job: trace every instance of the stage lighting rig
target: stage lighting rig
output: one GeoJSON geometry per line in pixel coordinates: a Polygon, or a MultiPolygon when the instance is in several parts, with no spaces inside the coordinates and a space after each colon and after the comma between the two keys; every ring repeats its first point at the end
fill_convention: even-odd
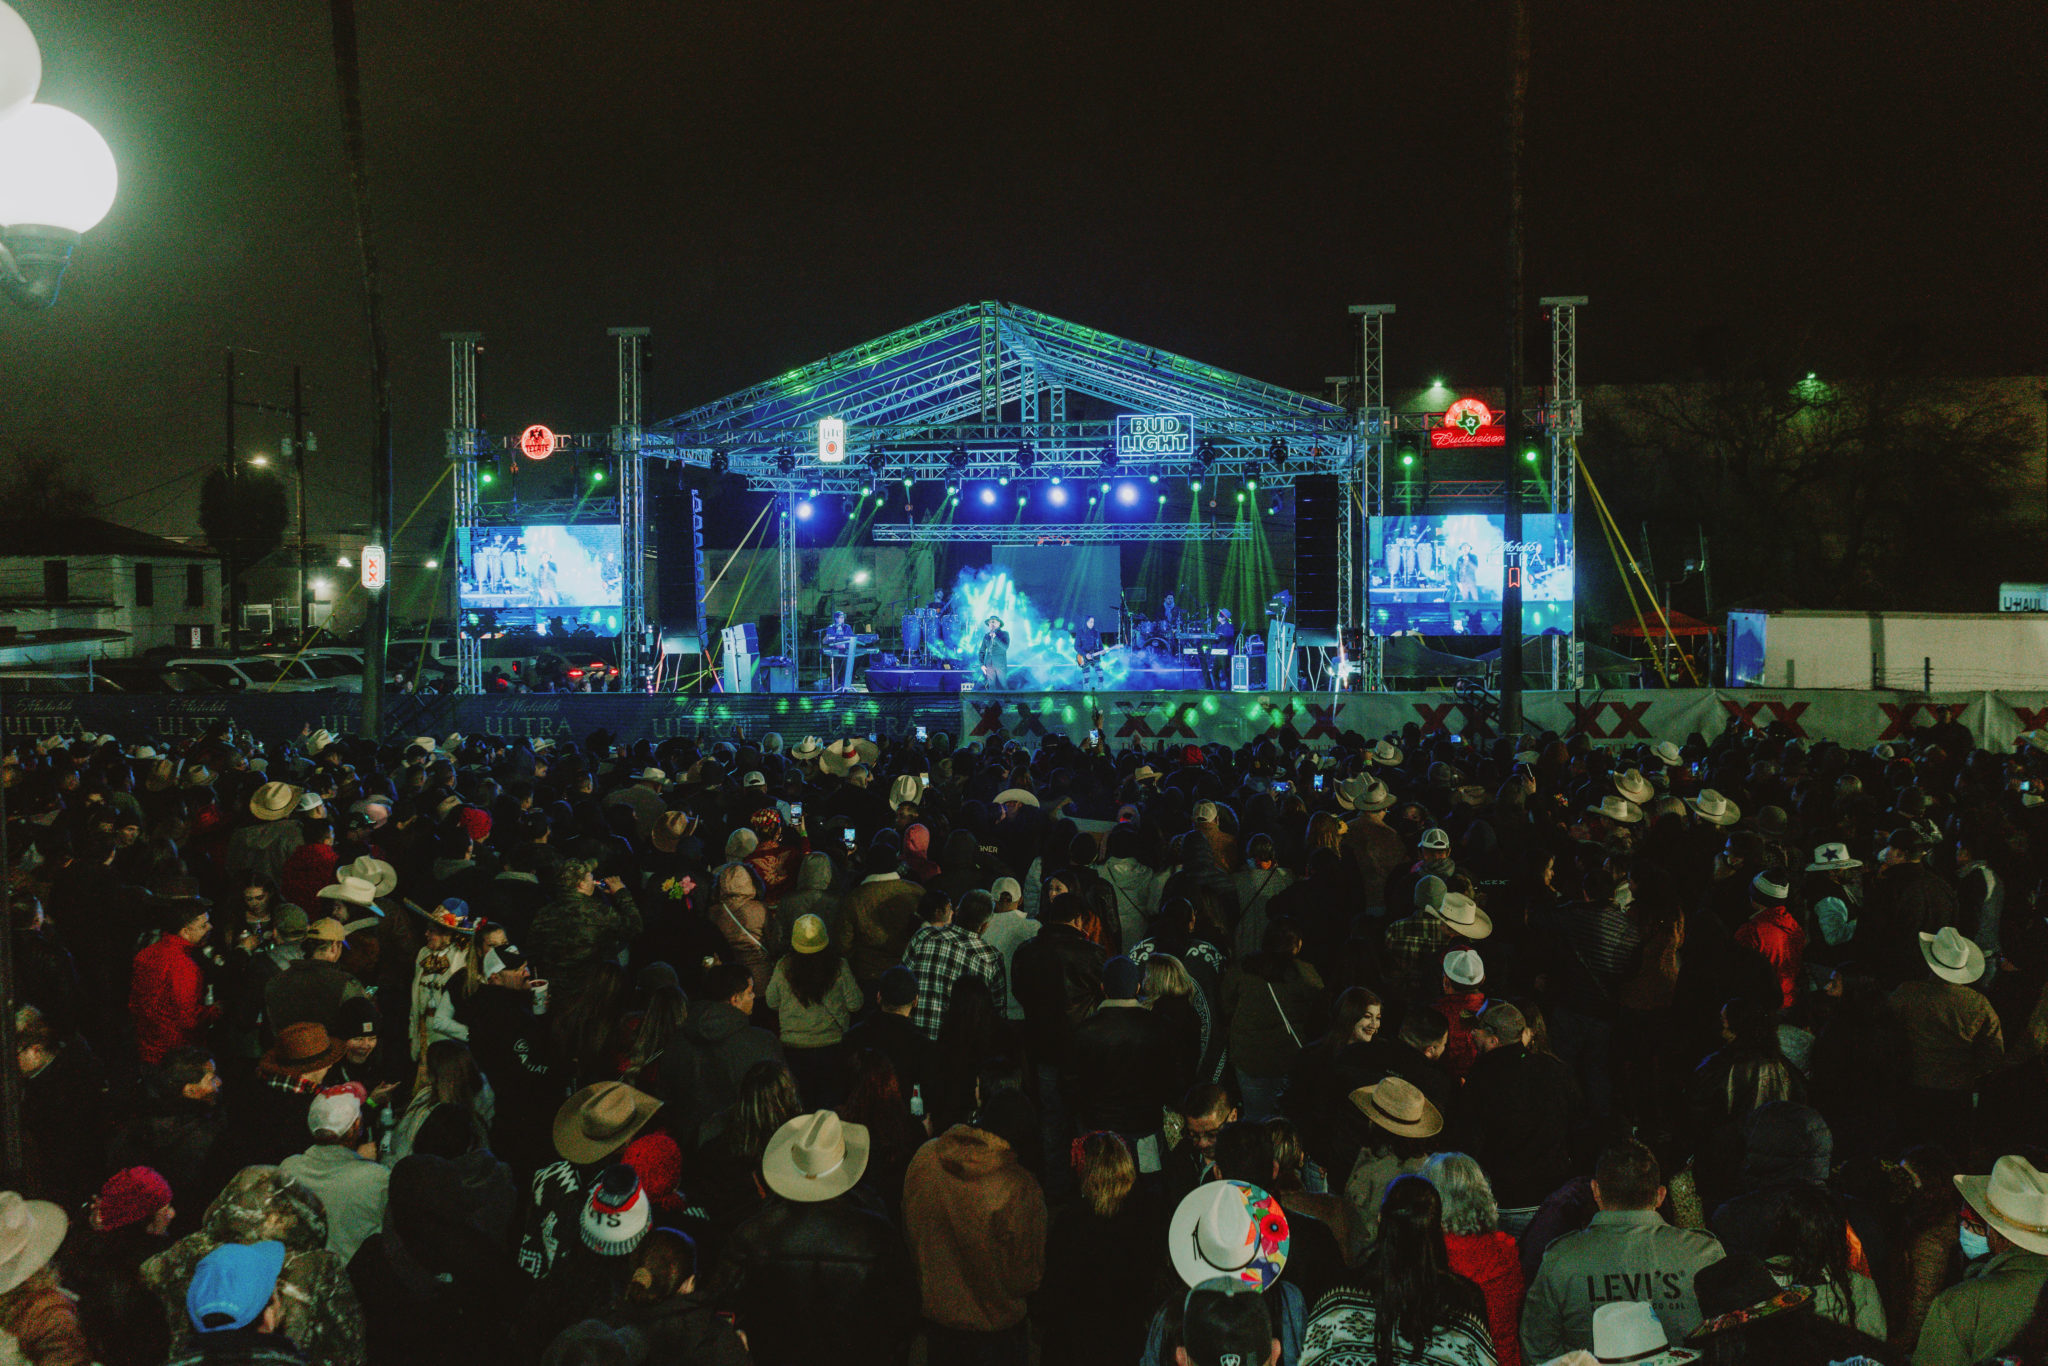
{"type": "Polygon", "coordinates": [[[796,461],[793,449],[784,446],[775,457],[775,467],[778,472],[784,474],[793,473],[796,461]]]}
{"type": "Polygon", "coordinates": [[[1015,456],[1015,461],[1019,474],[1028,477],[1033,469],[1037,458],[1035,448],[1028,442],[1019,443],[1015,456]]]}
{"type": "Polygon", "coordinates": [[[722,448],[717,448],[712,451],[709,461],[709,469],[713,475],[722,475],[728,472],[730,467],[730,459],[729,452],[722,448]]]}
{"type": "Polygon", "coordinates": [[[1207,471],[1212,465],[1218,454],[1216,447],[1211,442],[1205,441],[1195,451],[1195,461],[1203,471],[1207,471]]]}
{"type": "Polygon", "coordinates": [[[1291,459],[1291,452],[1284,439],[1274,438],[1267,451],[1267,458],[1276,471],[1284,470],[1291,459]]]}

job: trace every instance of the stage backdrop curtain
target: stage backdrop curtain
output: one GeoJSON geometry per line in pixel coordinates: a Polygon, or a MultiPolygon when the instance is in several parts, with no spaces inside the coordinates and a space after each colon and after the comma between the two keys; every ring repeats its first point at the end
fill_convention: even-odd
{"type": "Polygon", "coordinates": [[[1114,545],[1064,546],[995,546],[993,564],[1008,575],[1017,590],[1032,602],[1041,620],[1064,620],[1071,629],[1092,613],[1096,616],[1099,630],[1114,631],[1120,582],[1118,549],[1114,545]]]}

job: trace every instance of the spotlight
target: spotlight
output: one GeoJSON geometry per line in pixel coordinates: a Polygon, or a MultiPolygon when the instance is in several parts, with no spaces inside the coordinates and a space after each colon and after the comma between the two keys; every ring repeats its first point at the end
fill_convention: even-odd
{"type": "Polygon", "coordinates": [[[814,499],[818,497],[819,491],[816,487],[812,487],[808,491],[807,497],[814,499]]]}
{"type": "Polygon", "coordinates": [[[946,487],[946,491],[949,496],[955,496],[958,492],[958,484],[949,483],[946,487]]]}
{"type": "Polygon", "coordinates": [[[814,504],[808,500],[798,502],[795,509],[798,520],[809,520],[814,514],[814,504]]]}
{"type": "Polygon", "coordinates": [[[1010,477],[1006,474],[999,476],[997,483],[1001,486],[1008,486],[1010,483],[1010,477]]]}
{"type": "Polygon", "coordinates": [[[1049,489],[1049,501],[1055,506],[1064,507],[1068,501],[1068,494],[1066,489],[1055,482],[1054,486],[1049,489]]]}
{"type": "Polygon", "coordinates": [[[870,470],[878,474],[882,471],[886,462],[886,453],[883,447],[878,444],[869,447],[866,457],[866,463],[870,470]]]}
{"type": "Polygon", "coordinates": [[[1088,500],[1089,506],[1093,507],[1097,504],[1098,500],[1096,495],[1091,494],[1088,500]]]}
{"type": "Polygon", "coordinates": [[[1161,493],[1158,500],[1161,505],[1164,505],[1167,501],[1167,494],[1161,493]]]}
{"type": "Polygon", "coordinates": [[[1148,476],[1148,482],[1156,485],[1159,481],[1159,477],[1156,473],[1148,476]]]}
{"type": "Polygon", "coordinates": [[[715,475],[721,475],[729,471],[730,465],[729,453],[723,449],[714,449],[709,459],[709,469],[715,475]]]}
{"type": "Polygon", "coordinates": [[[1062,483],[1062,477],[1058,476],[1053,476],[1049,482],[1054,486],[1060,486],[1062,483]]]}
{"type": "Polygon", "coordinates": [[[1247,481],[1247,489],[1252,492],[1256,492],[1259,486],[1256,478],[1252,478],[1247,481]]]}
{"type": "Polygon", "coordinates": [[[1202,482],[1198,479],[1194,479],[1190,481],[1190,488],[1191,492],[1200,493],[1202,486],[1202,482]]]}
{"type": "Polygon", "coordinates": [[[980,502],[986,506],[993,506],[998,498],[994,489],[984,488],[980,494],[980,502]]]}
{"type": "Polygon", "coordinates": [[[1286,442],[1282,439],[1276,437],[1269,446],[1267,453],[1268,459],[1278,468],[1284,468],[1291,458],[1291,452],[1286,442]]]}
{"type": "Polygon", "coordinates": [[[1029,475],[1035,465],[1036,459],[1035,449],[1029,442],[1019,443],[1015,458],[1017,467],[1020,473],[1029,475]]]}
{"type": "Polygon", "coordinates": [[[913,488],[914,481],[910,477],[905,477],[902,481],[902,485],[904,489],[909,490],[913,488]]]}
{"type": "Polygon", "coordinates": [[[1111,487],[1110,483],[1104,481],[1100,486],[1100,493],[1108,493],[1111,487]]]}
{"type": "Polygon", "coordinates": [[[1195,457],[1198,464],[1205,470],[1212,465],[1217,455],[1216,447],[1212,443],[1205,441],[1198,447],[1195,457]]]}
{"type": "Polygon", "coordinates": [[[795,456],[792,449],[785,447],[776,455],[774,464],[777,471],[786,474],[793,472],[795,465],[795,456]]]}
{"type": "Polygon", "coordinates": [[[1404,467],[1408,467],[1412,468],[1416,462],[1415,454],[1409,450],[1403,450],[1401,454],[1401,463],[1404,467]]]}
{"type": "Polygon", "coordinates": [[[970,457],[968,449],[964,444],[956,444],[946,455],[945,462],[949,470],[957,474],[966,468],[969,463],[970,457]]]}
{"type": "Polygon", "coordinates": [[[1021,508],[1027,505],[1028,499],[1026,495],[1020,494],[1017,500],[1018,506],[1021,508]]]}
{"type": "Polygon", "coordinates": [[[480,472],[479,481],[481,486],[485,487],[489,487],[495,483],[495,476],[493,472],[489,470],[484,470],[480,472]]]}
{"type": "Polygon", "coordinates": [[[1523,453],[1523,460],[1533,465],[1537,463],[1539,459],[1540,453],[1537,447],[1532,446],[1525,449],[1523,453]]]}
{"type": "Polygon", "coordinates": [[[1098,459],[1106,471],[1113,473],[1117,470],[1120,464],[1120,455],[1113,444],[1102,448],[1098,459]]]}
{"type": "Polygon", "coordinates": [[[594,468],[591,472],[592,484],[601,484],[605,482],[606,476],[605,470],[601,466],[594,468]]]}
{"type": "Polygon", "coordinates": [[[1117,498],[1119,503],[1125,506],[1134,506],[1138,499],[1138,490],[1134,484],[1124,483],[1117,489],[1117,498]]]}

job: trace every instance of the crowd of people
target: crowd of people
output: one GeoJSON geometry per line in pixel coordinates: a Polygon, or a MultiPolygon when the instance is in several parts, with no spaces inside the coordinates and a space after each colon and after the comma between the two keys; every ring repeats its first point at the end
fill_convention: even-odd
{"type": "Polygon", "coordinates": [[[396,1366],[453,1360],[787,1366],[1517,1366],[1521,1363],[2041,1363],[2048,1360],[2048,932],[2039,891],[2048,866],[2048,737],[1993,753],[1952,721],[1867,750],[1750,728],[1623,747],[1552,735],[1486,739],[1417,729],[1312,748],[1290,733],[1234,748],[754,735],[712,740],[255,737],[224,721],[196,740],[84,735],[9,740],[4,765],[18,1124],[5,1135],[14,1189],[0,1193],[0,1360],[56,1366],[263,1362],[396,1366]]]}

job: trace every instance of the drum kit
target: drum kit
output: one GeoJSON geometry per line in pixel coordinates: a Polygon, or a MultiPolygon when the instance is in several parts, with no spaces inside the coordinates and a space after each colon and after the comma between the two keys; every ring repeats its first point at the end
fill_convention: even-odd
{"type": "Polygon", "coordinates": [[[938,607],[927,606],[912,609],[902,614],[901,629],[904,659],[927,665],[938,658],[955,658],[960,655],[965,639],[965,624],[958,616],[938,607]]]}

